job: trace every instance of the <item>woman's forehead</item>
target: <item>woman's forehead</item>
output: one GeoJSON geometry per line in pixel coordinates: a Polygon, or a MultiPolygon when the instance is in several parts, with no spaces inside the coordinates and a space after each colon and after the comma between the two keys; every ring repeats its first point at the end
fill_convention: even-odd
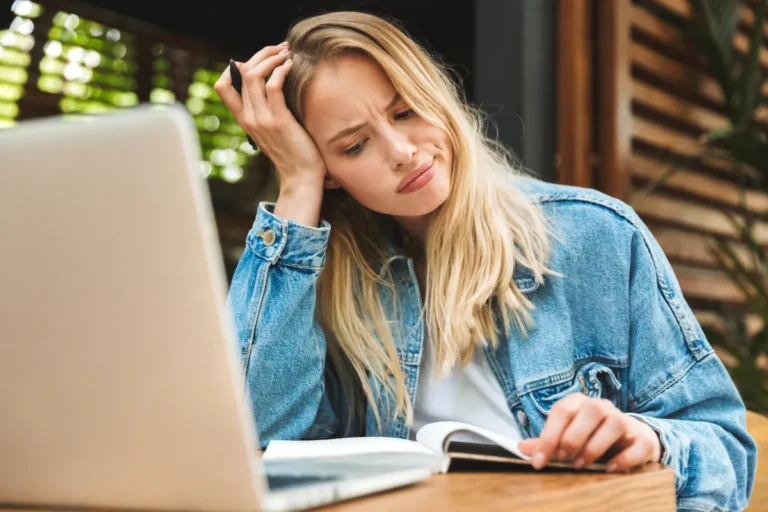
{"type": "MultiPolygon", "coordinates": [[[[320,64],[304,96],[304,103],[305,120],[307,124],[314,124],[313,120],[322,121],[323,124],[330,122],[358,121],[368,108],[374,107],[381,112],[385,111],[396,91],[386,74],[372,59],[355,55],[341,57],[331,62],[320,64]]],[[[326,127],[330,130],[335,127],[326,127]]]]}

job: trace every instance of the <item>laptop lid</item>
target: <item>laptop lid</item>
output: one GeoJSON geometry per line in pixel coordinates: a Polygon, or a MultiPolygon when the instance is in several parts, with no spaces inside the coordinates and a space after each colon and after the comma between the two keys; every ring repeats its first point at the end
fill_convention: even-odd
{"type": "Polygon", "coordinates": [[[197,132],[187,110],[178,104],[140,106],[79,121],[55,117],[27,121],[0,133],[0,410],[3,418],[0,422],[0,502],[43,505],[212,510],[254,510],[266,485],[256,453],[258,446],[252,414],[244,397],[244,385],[225,301],[228,288],[207,184],[199,173],[197,132]]]}

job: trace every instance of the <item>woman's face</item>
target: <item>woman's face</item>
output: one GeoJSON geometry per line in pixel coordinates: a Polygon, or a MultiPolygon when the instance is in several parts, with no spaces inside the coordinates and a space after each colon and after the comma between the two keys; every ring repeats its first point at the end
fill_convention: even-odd
{"type": "Polygon", "coordinates": [[[395,216],[419,216],[431,213],[448,199],[452,161],[452,149],[448,133],[419,117],[398,96],[389,78],[375,61],[363,55],[348,54],[319,66],[304,99],[304,125],[320,151],[331,179],[325,183],[328,188],[342,187],[361,204],[374,211],[395,216]],[[430,169],[410,187],[401,190],[403,179],[432,165],[430,169]]]}

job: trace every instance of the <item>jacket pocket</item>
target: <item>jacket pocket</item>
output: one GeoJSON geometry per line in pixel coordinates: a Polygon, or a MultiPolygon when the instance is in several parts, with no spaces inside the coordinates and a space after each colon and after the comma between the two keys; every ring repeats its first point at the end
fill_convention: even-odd
{"type": "MultiPolygon", "coordinates": [[[[574,374],[557,383],[532,391],[529,395],[531,402],[540,413],[547,416],[552,406],[567,395],[574,393],[580,393],[593,398],[602,398],[610,400],[617,408],[621,408],[621,384],[613,369],[602,363],[593,361],[588,362],[577,368],[574,374]]],[[[549,380],[561,380],[555,377],[549,380]]]]}

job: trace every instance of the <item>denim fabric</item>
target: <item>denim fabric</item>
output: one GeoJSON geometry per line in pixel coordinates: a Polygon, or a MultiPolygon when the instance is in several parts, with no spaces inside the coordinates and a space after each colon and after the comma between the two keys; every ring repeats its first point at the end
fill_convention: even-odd
{"type": "MultiPolygon", "coordinates": [[[[756,444],[746,431],[745,407],[736,389],[685,300],[671,266],[652,234],[630,206],[597,190],[553,184],[525,177],[516,183],[541,206],[564,242],[556,241],[549,266],[566,277],[547,277],[542,285],[535,282],[529,269],[518,265],[514,277],[516,285],[537,306],[532,313],[535,325],[526,339],[513,329],[496,350],[488,348],[484,351],[506,397],[507,404],[524,437],[539,436],[552,404],[572,392],[609,399],[621,410],[648,424],[659,434],[663,449],[663,462],[675,470],[678,507],[682,510],[742,510],[751,494],[756,466],[756,444]]],[[[273,215],[274,203],[263,202],[259,208],[231,284],[228,303],[235,325],[247,388],[262,447],[274,439],[311,439],[341,437],[347,408],[334,373],[325,364],[325,335],[314,317],[317,280],[323,267],[331,226],[322,219],[318,227],[308,227],[273,215]]],[[[415,400],[424,331],[420,314],[421,298],[412,260],[394,246],[384,247],[402,311],[393,321],[395,341],[411,399],[415,400]]],[[[386,422],[378,432],[369,406],[366,422],[359,434],[408,438],[409,430],[401,416],[386,422]]],[[[395,298],[382,288],[382,302],[390,312],[395,298]]],[[[382,400],[382,418],[393,417],[382,400]]]]}

